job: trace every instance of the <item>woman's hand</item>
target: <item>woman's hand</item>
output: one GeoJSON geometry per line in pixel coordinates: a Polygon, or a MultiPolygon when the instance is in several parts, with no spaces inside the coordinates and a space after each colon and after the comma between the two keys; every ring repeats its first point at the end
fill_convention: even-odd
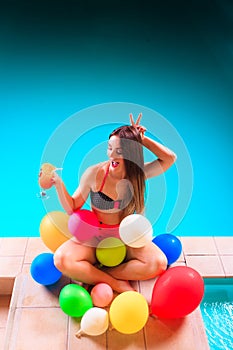
{"type": "Polygon", "coordinates": [[[134,122],[133,115],[133,114],[128,115],[130,116],[130,122],[132,126],[136,128],[139,132],[143,141],[144,137],[144,133],[146,132],[146,128],[144,126],[140,125],[140,121],[142,117],[142,113],[140,113],[137,118],[136,122],[134,122]]]}
{"type": "Polygon", "coordinates": [[[56,168],[53,172],[53,174],[51,178],[51,181],[52,185],[55,185],[55,187],[60,184],[62,183],[62,181],[58,174],[56,172],[57,169],[56,168]]]}

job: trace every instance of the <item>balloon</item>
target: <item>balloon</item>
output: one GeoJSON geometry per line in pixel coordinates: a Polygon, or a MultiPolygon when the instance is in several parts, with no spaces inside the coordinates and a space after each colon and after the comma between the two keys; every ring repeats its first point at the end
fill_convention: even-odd
{"type": "Polygon", "coordinates": [[[126,255],[126,248],[124,244],[120,239],[113,237],[109,237],[104,239],[97,245],[96,252],[96,256],[99,262],[106,266],[110,267],[119,265],[124,259],[126,255]]]}
{"type": "Polygon", "coordinates": [[[104,283],[99,283],[95,285],[91,291],[91,295],[92,299],[94,305],[98,307],[104,307],[108,306],[111,302],[113,298],[113,291],[111,287],[108,284],[104,283]]]}
{"type": "Polygon", "coordinates": [[[44,189],[48,189],[52,187],[53,183],[51,181],[52,175],[53,177],[53,172],[56,168],[56,167],[49,163],[44,163],[41,167],[39,175],[39,183],[40,187],[44,189]]]}
{"type": "Polygon", "coordinates": [[[137,332],[141,330],[145,325],[148,319],[149,314],[148,305],[146,299],[139,293],[135,291],[127,291],[118,295],[113,301],[110,307],[109,314],[111,323],[114,328],[118,331],[124,334],[132,334],[137,332]]]}
{"type": "Polygon", "coordinates": [[[35,281],[43,285],[50,285],[55,283],[61,278],[62,274],[59,270],[55,267],[53,259],[53,254],[51,253],[43,253],[39,255],[32,261],[32,263],[30,269],[31,276],[32,276],[35,281]]]}
{"type": "Polygon", "coordinates": [[[59,297],[59,302],[60,306],[64,313],[65,313],[72,317],[82,317],[87,310],[93,307],[93,305],[92,300],[90,295],[86,289],[79,285],[73,284],[67,284],[61,291],[59,297]]]}
{"type": "Polygon", "coordinates": [[[69,230],[72,234],[74,236],[80,241],[83,242],[87,241],[94,237],[98,235],[98,228],[99,224],[98,220],[96,216],[92,211],[84,209],[82,209],[74,212],[70,217],[68,222],[68,226],[69,230]]]}
{"type": "Polygon", "coordinates": [[[40,236],[45,245],[53,252],[55,252],[58,247],[66,241],[72,237],[68,229],[68,223],[69,217],[66,213],[58,211],[53,211],[55,212],[51,212],[44,216],[40,224],[40,236]]]}
{"type": "Polygon", "coordinates": [[[119,228],[119,233],[120,237],[125,244],[131,247],[133,247],[137,248],[145,246],[148,242],[151,242],[152,240],[153,231],[152,226],[148,219],[142,215],[138,214],[133,214],[126,216],[121,222],[119,228]]]}
{"type": "Polygon", "coordinates": [[[204,295],[204,284],[203,279],[197,271],[187,266],[176,266],[165,271],[156,281],[153,290],[151,304],[151,313],[161,318],[178,318],[186,316],[198,307],[204,295]]]}
{"type": "Polygon", "coordinates": [[[171,234],[162,234],[157,236],[153,239],[153,243],[157,245],[163,252],[166,256],[168,261],[168,265],[169,265],[176,261],[179,257],[181,253],[182,249],[182,245],[179,239],[175,236],[171,234]]]}
{"type": "Polygon", "coordinates": [[[80,329],[76,335],[78,338],[81,337],[82,333],[84,333],[91,336],[97,336],[102,334],[107,330],[109,325],[109,320],[108,313],[106,310],[96,307],[94,307],[85,312],[81,320],[80,329]]]}

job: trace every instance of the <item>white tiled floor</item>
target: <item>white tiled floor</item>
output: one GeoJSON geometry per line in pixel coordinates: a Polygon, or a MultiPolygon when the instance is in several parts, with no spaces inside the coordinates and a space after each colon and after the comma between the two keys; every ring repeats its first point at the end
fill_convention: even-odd
{"type": "MultiPolygon", "coordinates": [[[[149,318],[147,325],[143,330],[134,335],[126,336],[113,331],[97,337],[84,337],[79,341],[73,336],[80,326],[77,320],[71,319],[61,311],[58,301],[59,292],[64,285],[71,281],[64,276],[55,286],[47,288],[36,283],[30,276],[30,265],[33,259],[40,253],[49,251],[40,238],[0,238],[0,344],[2,344],[6,333],[9,346],[5,346],[4,350],[47,349],[51,347],[57,350],[89,349],[139,349],[176,350],[193,350],[198,348],[203,350],[208,349],[205,333],[199,309],[181,320],[166,321],[153,318],[149,318]],[[15,278],[16,282],[10,309],[8,327],[6,322],[11,291],[15,278]]],[[[195,268],[203,277],[233,277],[233,237],[181,237],[183,251],[180,257],[172,266],[185,265],[195,268]]],[[[139,290],[149,302],[155,281],[151,280],[138,283],[139,290]]]]}

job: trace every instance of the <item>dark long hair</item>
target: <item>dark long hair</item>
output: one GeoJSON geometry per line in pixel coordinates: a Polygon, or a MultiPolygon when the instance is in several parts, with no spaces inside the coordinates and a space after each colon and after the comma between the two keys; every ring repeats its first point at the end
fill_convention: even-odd
{"type": "Polygon", "coordinates": [[[142,213],[144,210],[144,198],[145,186],[144,163],[143,148],[142,143],[142,139],[140,133],[135,127],[127,125],[126,126],[122,126],[114,130],[109,136],[109,138],[114,135],[119,137],[123,155],[126,173],[126,178],[129,182],[124,206],[123,211],[123,216],[129,215],[135,212],[138,213],[142,213]]]}

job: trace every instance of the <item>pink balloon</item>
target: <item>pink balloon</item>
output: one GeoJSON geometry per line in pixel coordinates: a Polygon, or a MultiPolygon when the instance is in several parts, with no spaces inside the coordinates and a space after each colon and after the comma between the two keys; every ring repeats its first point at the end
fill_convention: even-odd
{"type": "Polygon", "coordinates": [[[151,313],[161,318],[178,318],[186,316],[198,307],[204,295],[204,281],[200,274],[195,270],[186,266],[175,266],[177,267],[172,267],[165,271],[156,281],[153,290],[151,304],[151,313]]]}
{"type": "Polygon", "coordinates": [[[91,294],[93,305],[97,306],[98,307],[104,307],[108,306],[111,302],[113,298],[113,291],[111,287],[108,284],[104,283],[98,283],[98,284],[94,286],[91,292],[91,294]]]}
{"type": "Polygon", "coordinates": [[[98,235],[98,224],[99,226],[98,220],[95,214],[91,211],[84,209],[80,209],[82,210],[75,211],[70,217],[68,222],[68,226],[69,230],[73,236],[75,236],[78,240],[82,242],[87,241],[94,237],[98,235]]]}

